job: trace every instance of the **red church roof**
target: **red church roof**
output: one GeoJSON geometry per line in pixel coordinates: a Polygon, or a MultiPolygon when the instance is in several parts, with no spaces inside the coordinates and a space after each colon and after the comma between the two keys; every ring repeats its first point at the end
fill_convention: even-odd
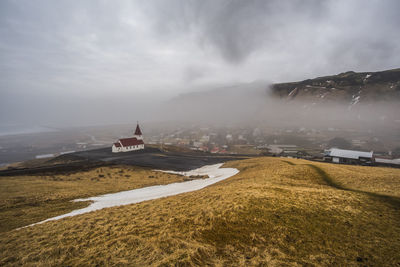
{"type": "Polygon", "coordinates": [[[141,129],[140,128],[138,123],[134,134],[137,135],[142,135],[141,129]]]}
{"type": "MultiPolygon", "coordinates": [[[[127,146],[134,146],[144,144],[143,140],[138,140],[137,138],[133,137],[131,138],[127,138],[121,139],[119,140],[122,145],[122,146],[126,147],[127,146]]],[[[140,132],[140,129],[139,130],[140,132]]]]}
{"type": "Polygon", "coordinates": [[[118,142],[113,144],[117,147],[121,147],[121,144],[118,142]]]}

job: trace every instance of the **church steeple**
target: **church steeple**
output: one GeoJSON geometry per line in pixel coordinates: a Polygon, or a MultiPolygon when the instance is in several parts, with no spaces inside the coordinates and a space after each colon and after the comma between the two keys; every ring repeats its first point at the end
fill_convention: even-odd
{"type": "Polygon", "coordinates": [[[139,140],[143,139],[141,130],[138,122],[136,128],[136,129],[134,133],[134,137],[135,137],[139,140]]]}

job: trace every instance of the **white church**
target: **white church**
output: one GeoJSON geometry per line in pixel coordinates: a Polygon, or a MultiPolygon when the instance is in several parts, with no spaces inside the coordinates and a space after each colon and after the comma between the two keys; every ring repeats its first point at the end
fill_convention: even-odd
{"type": "Polygon", "coordinates": [[[133,137],[120,139],[119,138],[118,142],[114,143],[112,147],[112,151],[113,153],[126,152],[140,150],[144,149],[144,143],[141,130],[139,126],[139,124],[138,123],[135,131],[133,137]]]}

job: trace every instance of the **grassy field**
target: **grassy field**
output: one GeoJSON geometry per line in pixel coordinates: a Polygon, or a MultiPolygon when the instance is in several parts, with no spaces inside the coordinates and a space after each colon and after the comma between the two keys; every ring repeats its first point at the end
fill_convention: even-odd
{"type": "Polygon", "coordinates": [[[66,213],[78,208],[82,208],[88,205],[88,202],[70,202],[74,199],[87,197],[133,189],[148,186],[183,181],[184,177],[172,174],[157,172],[142,168],[123,166],[115,166],[111,167],[102,167],[83,172],[54,175],[30,176],[0,177],[0,232],[6,231],[31,224],[52,217],[66,213]]]}
{"type": "Polygon", "coordinates": [[[240,174],[201,190],[137,204],[107,209],[0,234],[0,265],[40,265],[44,266],[81,265],[190,266],[197,265],[228,266],[286,266],[290,265],[331,266],[391,266],[400,265],[400,169],[394,169],[325,164],[302,160],[273,158],[255,158],[246,160],[229,162],[224,166],[240,168],[240,174]]]}

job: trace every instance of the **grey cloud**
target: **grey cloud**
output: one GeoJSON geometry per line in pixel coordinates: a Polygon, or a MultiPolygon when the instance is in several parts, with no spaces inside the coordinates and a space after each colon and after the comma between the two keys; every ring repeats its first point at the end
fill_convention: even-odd
{"type": "MultiPolygon", "coordinates": [[[[158,34],[168,39],[173,39],[180,35],[195,35],[200,47],[211,47],[216,50],[221,57],[229,63],[240,64],[247,60],[253,53],[269,51],[271,54],[275,52],[284,52],[287,60],[294,54],[303,53],[310,57],[315,56],[316,48],[323,54],[319,59],[324,63],[328,60],[335,59],[347,63],[352,67],[365,66],[365,58],[376,53],[383,55],[398,52],[399,30],[399,16],[395,13],[399,8],[399,1],[362,1],[358,0],[350,1],[313,1],[309,0],[283,1],[274,0],[268,1],[257,0],[245,1],[226,0],[212,1],[190,1],[177,0],[173,1],[152,1],[147,6],[158,34]]],[[[381,65],[379,61],[371,63],[369,65],[381,65]]],[[[380,60],[386,63],[386,56],[380,60]]]]}
{"type": "Polygon", "coordinates": [[[184,71],[183,76],[183,80],[190,83],[202,78],[206,74],[207,70],[204,68],[197,66],[187,66],[184,71]]]}
{"type": "Polygon", "coordinates": [[[182,33],[194,32],[199,43],[205,46],[209,45],[216,49],[224,59],[231,63],[241,63],[253,52],[266,47],[271,43],[279,41],[284,41],[285,35],[291,35],[295,30],[295,24],[299,21],[309,20],[312,24],[323,18],[322,14],[327,7],[323,1],[311,1],[299,0],[288,2],[275,0],[267,1],[260,0],[242,1],[235,0],[203,1],[162,1],[150,2],[152,14],[155,18],[155,25],[159,34],[166,35],[171,38],[182,33]]]}
{"type": "MultiPolygon", "coordinates": [[[[63,98],[63,117],[73,121],[79,113],[89,121],[98,113],[98,120],[108,121],[113,118],[120,120],[130,120],[130,115],[122,118],[115,112],[100,109],[93,101],[98,101],[104,105],[117,96],[126,99],[140,95],[149,99],[159,96],[167,97],[195,88],[203,88],[210,84],[232,84],[257,80],[290,81],[337,73],[349,70],[362,71],[396,68],[400,61],[400,15],[400,1],[394,0],[371,1],[351,0],[295,0],[291,1],[273,0],[202,0],[98,1],[4,0],[0,2],[0,105],[2,116],[0,123],[5,120],[21,120],[25,116],[32,120],[53,115],[48,121],[57,121],[57,105],[46,108],[45,102],[51,103],[58,98],[63,98]],[[17,100],[27,95],[34,96],[35,102],[17,100]],[[69,115],[68,106],[75,106],[75,115],[69,115]],[[102,98],[92,99],[98,94],[102,98]],[[21,109],[30,111],[22,114],[21,109]],[[43,107],[38,108],[39,103],[43,103],[43,107]]],[[[140,103],[138,97],[130,103],[140,103]]]]}

